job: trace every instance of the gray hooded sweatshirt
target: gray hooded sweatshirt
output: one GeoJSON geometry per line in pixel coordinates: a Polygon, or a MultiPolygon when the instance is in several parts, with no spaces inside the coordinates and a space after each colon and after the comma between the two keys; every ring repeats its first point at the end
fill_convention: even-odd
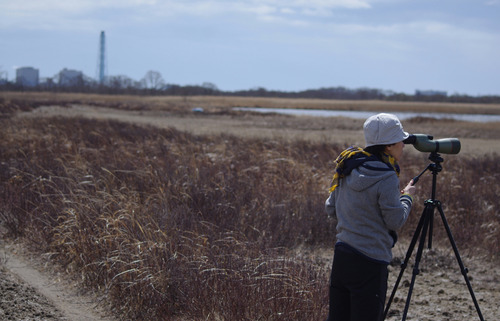
{"type": "Polygon", "coordinates": [[[408,195],[400,195],[399,179],[395,171],[386,164],[380,161],[368,161],[352,171],[349,175],[339,180],[339,185],[330,195],[325,204],[327,214],[331,217],[337,217],[337,242],[341,242],[346,244],[372,259],[388,263],[392,260],[392,248],[394,244],[394,238],[390,235],[390,231],[396,231],[401,228],[407,219],[412,205],[412,198],[408,195]]]}

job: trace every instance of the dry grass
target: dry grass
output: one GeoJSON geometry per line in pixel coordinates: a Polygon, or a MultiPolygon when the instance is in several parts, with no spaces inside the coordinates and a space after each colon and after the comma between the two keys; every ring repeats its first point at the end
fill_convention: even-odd
{"type": "MultiPolygon", "coordinates": [[[[61,115],[69,117],[84,117],[94,119],[110,119],[139,124],[153,125],[160,128],[173,128],[199,135],[209,135],[225,133],[245,138],[274,139],[293,141],[298,139],[314,142],[321,142],[345,145],[354,144],[363,144],[363,137],[360,130],[363,121],[358,119],[303,117],[295,117],[280,115],[266,115],[232,111],[233,106],[243,106],[299,108],[345,109],[383,111],[424,111],[435,112],[500,114],[500,104],[460,104],[370,101],[351,101],[308,99],[297,99],[197,96],[184,97],[174,96],[133,96],[55,93],[27,93],[1,92],[0,97],[0,116],[7,117],[17,111],[27,111],[24,115],[31,117],[49,117],[55,115],[61,115]],[[192,114],[193,107],[203,107],[206,111],[202,114],[192,114]],[[42,108],[38,106],[51,106],[42,108]]],[[[405,129],[412,133],[432,134],[435,138],[458,137],[462,142],[462,155],[478,155],[487,154],[500,149],[500,127],[498,123],[478,123],[447,120],[436,120],[425,118],[415,118],[403,122],[405,129]]]]}
{"type": "Polygon", "coordinates": [[[276,320],[317,319],[324,310],[324,271],[309,263],[295,260],[276,248],[305,242],[314,243],[316,237],[333,238],[325,225],[318,231],[302,223],[323,219],[320,215],[309,215],[322,210],[322,204],[312,201],[303,203],[296,195],[317,195],[315,169],[296,160],[299,152],[310,153],[306,145],[302,151],[274,142],[240,141],[232,137],[202,138],[188,135],[172,130],[161,131],[118,123],[81,120],[46,119],[34,120],[4,121],[2,135],[2,187],[1,220],[13,236],[25,236],[41,251],[52,254],[52,259],[83,278],[84,285],[105,290],[114,306],[121,314],[134,319],[165,319],[180,315],[188,319],[271,319],[276,320]]]}
{"type": "Polygon", "coordinates": [[[272,98],[252,97],[216,96],[144,96],[110,95],[68,93],[8,92],[1,92],[0,97],[5,102],[20,101],[42,105],[53,105],[76,104],[104,106],[123,109],[135,110],[189,111],[195,107],[202,107],[211,112],[222,112],[236,106],[278,108],[297,108],[316,109],[384,111],[388,112],[405,111],[485,114],[500,114],[500,104],[457,103],[421,102],[405,102],[370,100],[343,100],[272,98]]]}
{"type": "MultiPolygon", "coordinates": [[[[328,271],[322,263],[292,254],[297,247],[332,247],[335,222],[326,220],[323,207],[331,174],[333,160],[343,146],[328,143],[239,137],[226,134],[194,135],[176,130],[139,126],[116,121],[75,118],[8,118],[0,119],[0,195],[0,219],[11,236],[27,238],[41,252],[50,253],[52,259],[80,277],[84,285],[105,292],[107,300],[123,319],[242,320],[319,320],[326,316],[328,271]]],[[[478,157],[447,156],[438,179],[438,193],[459,248],[468,254],[487,253],[493,260],[498,259],[500,219],[498,211],[500,187],[496,182],[500,172],[497,154],[478,157]]],[[[424,175],[420,182],[421,197],[416,200],[414,214],[400,234],[404,240],[411,236],[430,185],[430,175],[424,175]]],[[[402,181],[406,181],[427,166],[427,154],[407,154],[403,165],[402,181]]],[[[436,240],[446,238],[438,223],[434,230],[436,240]]]]}

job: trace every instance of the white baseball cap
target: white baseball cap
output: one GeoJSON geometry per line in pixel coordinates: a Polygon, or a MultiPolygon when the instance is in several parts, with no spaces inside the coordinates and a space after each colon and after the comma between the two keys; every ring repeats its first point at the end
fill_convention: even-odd
{"type": "Polygon", "coordinates": [[[399,120],[395,115],[386,113],[379,113],[368,118],[365,122],[363,127],[365,139],[366,147],[377,145],[390,145],[404,140],[409,137],[409,134],[403,130],[402,126],[399,120]]]}

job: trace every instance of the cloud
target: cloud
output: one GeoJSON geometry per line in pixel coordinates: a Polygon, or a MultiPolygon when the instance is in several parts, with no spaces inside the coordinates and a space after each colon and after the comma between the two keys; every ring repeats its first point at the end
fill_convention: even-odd
{"type": "MultiPolygon", "coordinates": [[[[281,0],[283,1],[279,1],[282,5],[286,5],[294,7],[324,8],[327,9],[339,8],[358,9],[364,9],[371,8],[369,1],[357,0],[297,0],[285,1],[281,0]]],[[[269,1],[272,2],[277,2],[275,1],[269,1]]]]}
{"type": "Polygon", "coordinates": [[[333,9],[367,9],[371,7],[369,0],[163,0],[73,0],[18,0],[14,1],[1,1],[0,6],[0,27],[13,27],[27,29],[39,27],[50,28],[60,28],[62,24],[67,23],[69,28],[76,28],[86,25],[89,21],[104,20],[106,14],[114,14],[118,9],[127,18],[134,17],[138,20],[147,20],[148,18],[190,16],[213,17],[219,17],[223,15],[249,15],[261,20],[285,22],[288,17],[295,24],[300,19],[305,19],[312,16],[322,16],[329,15],[333,9]]]}
{"type": "Polygon", "coordinates": [[[91,30],[98,26],[110,24],[110,19],[106,19],[106,15],[112,15],[118,11],[125,15],[122,20],[128,20],[127,15],[135,15],[136,12],[156,4],[155,0],[68,0],[63,1],[57,0],[17,0],[15,1],[0,1],[0,29],[25,30],[91,30]]]}

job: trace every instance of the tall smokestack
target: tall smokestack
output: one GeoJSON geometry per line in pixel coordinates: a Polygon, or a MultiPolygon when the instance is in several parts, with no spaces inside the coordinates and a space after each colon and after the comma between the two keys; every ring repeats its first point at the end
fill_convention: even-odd
{"type": "Polygon", "coordinates": [[[99,56],[99,67],[98,65],[99,70],[98,75],[99,83],[102,84],[105,82],[106,73],[105,50],[105,32],[101,31],[100,37],[99,56]]]}

